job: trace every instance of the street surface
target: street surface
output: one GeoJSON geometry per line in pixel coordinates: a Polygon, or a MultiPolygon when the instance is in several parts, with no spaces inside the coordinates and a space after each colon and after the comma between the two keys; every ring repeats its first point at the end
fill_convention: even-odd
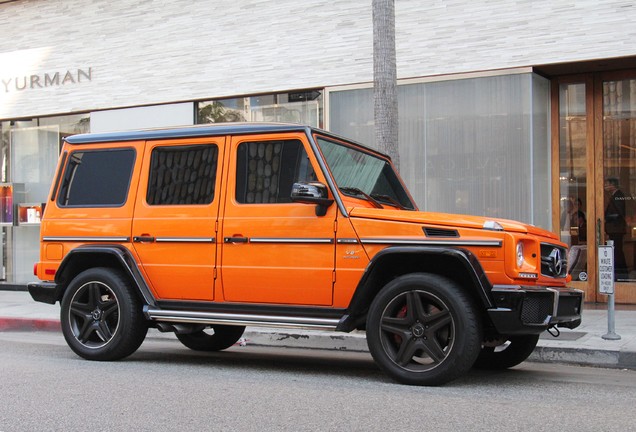
{"type": "Polygon", "coordinates": [[[636,371],[588,368],[527,362],[512,370],[497,373],[475,371],[443,387],[431,388],[406,386],[393,383],[380,372],[366,353],[236,346],[225,352],[205,354],[190,351],[170,337],[149,337],[135,354],[124,361],[104,363],[81,360],[67,347],[60,332],[0,332],[0,432],[51,431],[373,431],[429,430],[436,431],[626,431],[635,429],[636,371]]]}

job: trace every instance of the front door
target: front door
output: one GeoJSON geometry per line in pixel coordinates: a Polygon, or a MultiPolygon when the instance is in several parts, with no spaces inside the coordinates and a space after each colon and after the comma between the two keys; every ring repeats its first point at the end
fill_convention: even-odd
{"type": "Polygon", "coordinates": [[[621,303],[636,303],[636,72],[621,72],[563,78],[558,81],[559,201],[559,224],[562,240],[570,245],[570,270],[574,285],[586,291],[586,301],[605,302],[607,296],[597,293],[597,246],[611,241],[614,245],[615,282],[616,302],[621,303]]]}
{"type": "Polygon", "coordinates": [[[336,205],[330,206],[325,215],[317,216],[314,205],[291,202],[290,197],[293,183],[300,181],[325,181],[309,148],[306,135],[298,133],[279,137],[270,135],[233,138],[229,148],[232,153],[230,163],[234,168],[229,171],[227,195],[223,212],[222,235],[221,278],[225,301],[237,302],[306,305],[331,305],[333,301],[336,205]]]}

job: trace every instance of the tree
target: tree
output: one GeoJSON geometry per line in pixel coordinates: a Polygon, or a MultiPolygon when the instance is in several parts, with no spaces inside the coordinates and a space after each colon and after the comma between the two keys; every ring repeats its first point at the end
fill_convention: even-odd
{"type": "Polygon", "coordinates": [[[397,82],[395,38],[395,7],[394,0],[372,0],[373,32],[374,95],[375,142],[378,149],[391,157],[395,165],[399,170],[398,125],[397,82]]]}
{"type": "Polygon", "coordinates": [[[247,121],[240,111],[225,107],[222,102],[214,101],[199,109],[198,116],[198,124],[213,123],[236,122],[247,121]]]}

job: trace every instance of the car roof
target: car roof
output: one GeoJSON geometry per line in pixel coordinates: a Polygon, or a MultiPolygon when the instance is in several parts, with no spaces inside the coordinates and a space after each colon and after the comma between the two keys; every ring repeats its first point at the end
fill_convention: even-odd
{"type": "Polygon", "coordinates": [[[301,124],[289,123],[245,122],[239,123],[222,123],[199,125],[177,127],[149,129],[130,131],[78,134],[63,138],[68,144],[87,144],[113,142],[183,138],[231,135],[258,134],[289,132],[303,132],[309,135],[314,132],[354,144],[370,152],[391,159],[388,155],[370,147],[352,140],[321,129],[301,124]]]}
{"type": "Polygon", "coordinates": [[[91,133],[74,135],[66,137],[64,140],[70,144],[83,144],[124,141],[147,140],[178,138],[231,135],[284,132],[294,131],[299,132],[310,132],[313,128],[304,125],[283,123],[223,123],[167,128],[160,128],[130,131],[99,133],[91,133]]]}

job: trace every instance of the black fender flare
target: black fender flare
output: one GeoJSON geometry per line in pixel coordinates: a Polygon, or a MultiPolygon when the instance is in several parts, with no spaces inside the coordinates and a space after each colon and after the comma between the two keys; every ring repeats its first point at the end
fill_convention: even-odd
{"type": "Polygon", "coordinates": [[[151,306],[156,306],[155,299],[151,292],[130,251],[121,245],[82,245],[70,251],[64,258],[55,274],[55,282],[60,288],[60,296],[65,288],[70,282],[73,277],[80,272],[91,267],[99,267],[93,264],[99,255],[107,257],[113,260],[132,280],[144,303],[151,306]]]}
{"type": "Polygon", "coordinates": [[[479,261],[471,251],[461,248],[433,246],[390,246],[377,253],[368,265],[355,290],[345,314],[338,325],[337,330],[348,332],[354,330],[366,316],[366,312],[372,300],[381,289],[383,285],[378,285],[376,280],[382,269],[382,263],[395,256],[416,255],[434,257],[453,261],[460,267],[455,273],[462,271],[464,276],[469,279],[473,292],[481,301],[485,309],[493,307],[494,304],[490,294],[492,287],[479,261]]]}

